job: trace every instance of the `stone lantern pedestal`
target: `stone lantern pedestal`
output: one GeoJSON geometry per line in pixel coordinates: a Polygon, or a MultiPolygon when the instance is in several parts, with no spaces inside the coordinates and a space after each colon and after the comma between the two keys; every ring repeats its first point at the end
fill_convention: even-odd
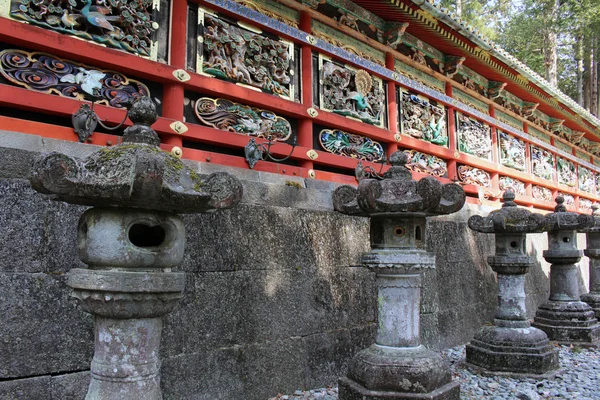
{"type": "Polygon", "coordinates": [[[438,354],[421,345],[420,334],[420,311],[422,275],[425,269],[435,268],[435,256],[425,251],[426,233],[426,216],[448,214],[459,210],[464,205],[465,195],[461,187],[453,184],[443,185],[433,178],[425,178],[417,182],[412,180],[410,171],[405,168],[406,154],[397,151],[390,158],[393,167],[384,175],[383,180],[365,179],[360,182],[358,189],[344,185],[334,192],[334,208],[342,213],[371,216],[371,241],[372,251],[362,257],[363,264],[375,272],[378,291],[378,326],[376,343],[356,355],[350,363],[347,375],[339,380],[339,399],[346,400],[415,399],[458,400],[460,396],[460,384],[452,381],[449,367],[438,354]]]}
{"type": "Polygon", "coordinates": [[[556,200],[557,204],[555,212],[545,216],[545,229],[548,233],[548,250],[543,252],[543,257],[551,264],[550,281],[550,293],[549,300],[538,308],[532,325],[545,331],[550,339],[561,342],[597,345],[600,338],[600,326],[591,307],[586,303],[581,301],[580,297],[577,262],[581,259],[582,253],[577,247],[577,231],[592,227],[595,219],[589,215],[582,215],[566,211],[563,196],[558,196],[556,200]]]}
{"type": "Polygon", "coordinates": [[[185,274],[171,271],[183,260],[185,244],[185,229],[182,219],[175,213],[195,213],[231,207],[238,203],[242,194],[242,185],[235,177],[222,173],[202,179],[189,169],[177,158],[159,148],[160,140],[150,126],[157,118],[155,107],[149,98],[139,98],[127,113],[134,125],[125,130],[122,144],[101,150],[82,160],[57,153],[45,155],[35,163],[30,181],[39,192],[55,194],[60,200],[71,203],[95,206],[81,216],[78,227],[77,243],[79,257],[89,268],[69,270],[68,283],[83,310],[94,315],[95,346],[91,369],[91,378],[86,400],[118,400],[125,399],[161,400],[159,350],[163,316],[173,309],[183,294],[185,274]]]}
{"type": "Polygon", "coordinates": [[[550,345],[546,333],[539,329],[530,327],[526,308],[525,275],[534,262],[526,251],[526,233],[539,232],[543,223],[543,215],[533,214],[525,209],[518,208],[514,202],[514,193],[505,192],[503,208],[492,212],[487,217],[475,216],[471,217],[468,222],[470,228],[476,231],[495,234],[495,255],[488,257],[488,263],[497,274],[498,280],[498,307],[494,320],[494,326],[483,326],[466,347],[466,360],[468,364],[478,367],[485,372],[496,374],[504,373],[514,375],[550,375],[559,368],[558,350],[550,345]]]}
{"type": "Polygon", "coordinates": [[[594,312],[597,319],[600,318],[600,207],[596,204],[592,206],[593,213],[592,214],[595,220],[594,226],[586,230],[585,229],[587,244],[584,253],[589,259],[589,293],[581,295],[580,299],[589,305],[594,312]]]}

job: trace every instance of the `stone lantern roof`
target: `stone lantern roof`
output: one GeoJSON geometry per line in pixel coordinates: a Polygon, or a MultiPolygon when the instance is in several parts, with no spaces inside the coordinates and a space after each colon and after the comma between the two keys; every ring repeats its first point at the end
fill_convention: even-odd
{"type": "Polygon", "coordinates": [[[464,191],[458,184],[443,184],[432,177],[425,177],[418,181],[412,180],[412,175],[405,165],[408,160],[407,155],[401,151],[397,151],[388,158],[392,166],[384,175],[382,180],[372,179],[361,180],[357,189],[351,186],[341,186],[334,192],[333,201],[335,210],[346,214],[370,216],[411,214],[425,216],[430,216],[454,213],[462,208],[466,199],[464,191]]]}
{"type": "Polygon", "coordinates": [[[545,215],[543,223],[543,230],[550,232],[573,230],[581,230],[593,227],[595,222],[594,217],[590,215],[580,214],[573,212],[568,212],[564,204],[564,196],[558,196],[555,200],[557,204],[555,208],[555,212],[545,215]]]}
{"type": "Polygon", "coordinates": [[[488,216],[484,217],[477,215],[470,217],[468,221],[469,228],[476,231],[484,233],[531,233],[543,231],[544,216],[540,214],[530,212],[527,208],[518,208],[514,201],[515,197],[514,193],[506,190],[503,196],[503,206],[498,210],[490,212],[488,216]]]}
{"type": "Polygon", "coordinates": [[[158,118],[155,105],[149,97],[141,97],[134,102],[128,112],[128,116],[134,125],[125,130],[122,143],[116,146],[101,149],[83,160],[55,152],[47,155],[38,160],[32,169],[33,173],[30,180],[34,188],[43,193],[56,195],[60,200],[71,203],[107,207],[129,207],[180,213],[194,213],[230,207],[238,203],[242,196],[242,186],[238,179],[226,173],[215,173],[204,179],[191,170],[179,159],[171,154],[160,149],[160,141],[155,131],[150,127],[158,118]]]}

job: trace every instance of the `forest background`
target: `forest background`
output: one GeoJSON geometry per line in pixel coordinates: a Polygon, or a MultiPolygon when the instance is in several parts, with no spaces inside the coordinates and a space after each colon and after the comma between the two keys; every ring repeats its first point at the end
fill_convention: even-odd
{"type": "Polygon", "coordinates": [[[600,42],[600,0],[436,0],[436,4],[445,7],[478,30],[505,50],[545,78],[595,116],[600,116],[599,86],[600,42]]]}

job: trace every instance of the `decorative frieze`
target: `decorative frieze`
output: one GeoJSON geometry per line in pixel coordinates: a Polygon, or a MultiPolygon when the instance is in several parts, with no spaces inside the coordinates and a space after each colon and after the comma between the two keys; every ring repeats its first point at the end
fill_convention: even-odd
{"type": "Polygon", "coordinates": [[[499,187],[501,191],[509,191],[515,194],[521,195],[525,195],[526,193],[525,183],[516,179],[506,176],[501,176],[499,179],[499,187]]]}
{"type": "Polygon", "coordinates": [[[457,117],[458,144],[460,151],[488,160],[491,159],[492,151],[492,143],[490,133],[491,131],[490,127],[461,113],[456,113],[457,117]]]}
{"type": "Polygon", "coordinates": [[[495,112],[495,118],[519,130],[523,130],[523,123],[518,119],[501,111],[497,110],[495,112]]]}
{"type": "Polygon", "coordinates": [[[484,187],[491,187],[491,178],[489,173],[481,169],[466,165],[460,165],[457,169],[459,180],[465,184],[469,184],[484,187]]]}
{"type": "Polygon", "coordinates": [[[448,143],[448,136],[446,122],[446,111],[444,106],[437,103],[422,96],[403,91],[401,91],[401,99],[400,103],[401,115],[401,133],[439,145],[447,147],[448,143]]]}
{"type": "Polygon", "coordinates": [[[500,157],[500,161],[502,165],[522,171],[526,171],[526,144],[524,141],[500,131],[498,133],[499,139],[500,157]]]}
{"type": "Polygon", "coordinates": [[[562,196],[564,199],[564,203],[565,205],[570,207],[574,206],[575,202],[574,196],[573,195],[558,191],[557,196],[562,196]]]}
{"type": "Polygon", "coordinates": [[[323,129],[319,134],[319,141],[322,147],[327,151],[334,154],[355,158],[367,161],[374,162],[382,160],[385,154],[383,148],[380,143],[374,141],[367,137],[349,133],[336,129],[332,130],[328,129],[323,129]]]}
{"type": "Polygon", "coordinates": [[[404,152],[408,157],[406,168],[412,171],[418,172],[434,176],[441,177],[447,176],[447,163],[439,157],[432,155],[419,152],[415,150],[404,150],[404,152]]]}
{"type": "Polygon", "coordinates": [[[532,173],[537,177],[552,181],[554,177],[555,173],[554,162],[554,155],[548,151],[544,149],[531,145],[530,147],[532,166],[532,173]]]}
{"type": "Polygon", "coordinates": [[[320,73],[320,107],[324,110],[360,120],[373,125],[384,127],[385,104],[385,93],[381,79],[375,77],[364,70],[357,70],[351,67],[339,64],[320,55],[319,59],[320,73]]]}
{"type": "Polygon", "coordinates": [[[489,108],[488,104],[472,96],[471,96],[464,92],[453,87],[452,97],[467,105],[480,111],[486,114],[489,114],[489,108]]]}
{"type": "Polygon", "coordinates": [[[546,143],[550,144],[551,142],[550,136],[547,134],[529,125],[528,130],[528,134],[546,143]]]}
{"type": "Polygon", "coordinates": [[[589,170],[583,167],[578,166],[578,172],[579,190],[589,193],[596,193],[596,186],[595,177],[593,173],[589,170]]]}
{"type": "Polygon", "coordinates": [[[424,85],[437,91],[438,92],[445,93],[445,83],[428,74],[425,73],[398,60],[396,60],[395,65],[395,71],[409,78],[419,82],[424,85]]]}
{"type": "Polygon", "coordinates": [[[552,202],[552,191],[549,189],[545,187],[534,185],[532,187],[532,194],[533,198],[534,198],[541,201],[552,202]]]}
{"type": "Polygon", "coordinates": [[[298,28],[299,22],[299,13],[298,11],[287,7],[275,1],[268,2],[244,0],[233,0],[239,3],[250,9],[261,13],[262,14],[295,28],[298,28]]]}
{"type": "Polygon", "coordinates": [[[579,202],[579,206],[581,209],[590,210],[591,210],[593,205],[593,201],[589,199],[580,197],[579,202]]]}
{"type": "Polygon", "coordinates": [[[214,99],[212,98],[204,97],[199,99],[195,102],[194,111],[199,120],[206,125],[217,129],[244,134],[249,136],[266,138],[270,137],[276,141],[286,141],[292,135],[292,129],[290,123],[284,118],[270,111],[251,107],[240,104],[221,98],[214,99]]]}
{"type": "Polygon", "coordinates": [[[123,50],[142,56],[156,59],[157,52],[155,33],[159,28],[158,18],[160,0],[153,0],[135,1],[123,0],[97,1],[94,6],[91,0],[54,0],[50,1],[30,0],[1,0],[9,2],[9,17],[64,34],[70,35],[110,47],[123,50]]]}
{"type": "Polygon", "coordinates": [[[149,89],[142,83],[115,71],[101,70],[81,64],[59,58],[49,54],[37,52],[28,52],[16,49],[7,49],[0,52],[0,74],[11,83],[35,91],[83,100],[93,100],[100,104],[121,108],[130,104],[137,98],[150,95],[149,89]]]}
{"type": "Polygon", "coordinates": [[[577,178],[577,174],[575,165],[571,162],[567,160],[557,156],[557,163],[558,183],[571,187],[576,187],[577,178]]]}
{"type": "Polygon", "coordinates": [[[203,33],[197,40],[202,43],[196,67],[198,72],[240,84],[289,99],[294,99],[294,87],[292,77],[294,73],[292,61],[294,57],[294,48],[293,43],[284,41],[270,35],[263,34],[261,30],[242,24],[234,24],[216,16],[203,9],[199,8],[199,23],[204,26],[203,33]]]}

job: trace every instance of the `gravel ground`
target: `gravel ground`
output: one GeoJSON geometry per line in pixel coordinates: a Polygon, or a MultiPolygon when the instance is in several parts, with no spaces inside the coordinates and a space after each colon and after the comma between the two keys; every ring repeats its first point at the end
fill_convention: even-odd
{"type": "MultiPolygon", "coordinates": [[[[450,363],[453,375],[453,379],[461,383],[461,399],[470,400],[538,400],[555,399],[588,400],[600,400],[600,349],[586,349],[578,347],[559,346],[560,356],[561,372],[552,380],[519,379],[502,377],[484,377],[473,374],[461,364],[465,357],[465,346],[460,346],[446,351],[444,355],[450,363]]],[[[304,391],[298,390],[292,394],[286,395],[279,395],[268,400],[338,400],[337,388],[322,388],[317,390],[304,391]]]]}

